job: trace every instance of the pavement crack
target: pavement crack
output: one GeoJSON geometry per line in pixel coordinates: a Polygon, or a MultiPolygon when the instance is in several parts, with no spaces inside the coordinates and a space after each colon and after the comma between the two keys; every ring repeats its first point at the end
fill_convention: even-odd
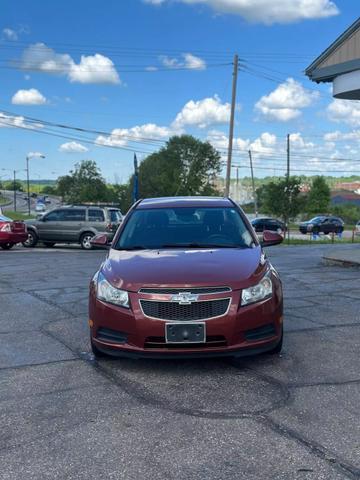
{"type": "Polygon", "coordinates": [[[266,415],[255,420],[268,427],[273,431],[285,437],[295,441],[303,446],[312,454],[323,460],[347,478],[353,480],[359,480],[360,476],[360,469],[354,465],[353,465],[338,457],[334,452],[330,451],[320,444],[316,442],[307,439],[294,430],[278,423],[266,415]]]}

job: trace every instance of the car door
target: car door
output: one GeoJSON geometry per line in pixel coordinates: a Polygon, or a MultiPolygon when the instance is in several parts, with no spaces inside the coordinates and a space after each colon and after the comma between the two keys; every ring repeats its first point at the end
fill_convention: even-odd
{"type": "Polygon", "coordinates": [[[62,230],[63,240],[66,242],[78,242],[80,237],[80,233],[83,228],[85,224],[86,218],[86,208],[69,208],[64,210],[64,214],[62,222],[62,230]]]}
{"type": "Polygon", "coordinates": [[[63,209],[58,209],[50,212],[42,217],[41,221],[37,222],[37,229],[40,240],[51,241],[56,241],[60,242],[62,240],[62,236],[61,221],[63,217],[63,209]]]}
{"type": "Polygon", "coordinates": [[[332,227],[331,226],[330,219],[327,217],[325,217],[321,222],[319,226],[319,231],[325,234],[328,234],[331,230],[332,227]]]}

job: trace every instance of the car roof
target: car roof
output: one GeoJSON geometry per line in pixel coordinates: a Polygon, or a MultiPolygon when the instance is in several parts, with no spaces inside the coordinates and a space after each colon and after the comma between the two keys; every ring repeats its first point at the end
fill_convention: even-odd
{"type": "Polygon", "coordinates": [[[192,208],[201,207],[234,207],[234,203],[228,198],[220,197],[190,196],[187,197],[183,196],[183,197],[179,196],[180,197],[170,197],[148,198],[140,201],[140,202],[136,207],[137,209],[160,208],[187,207],[194,207],[192,208]]]}

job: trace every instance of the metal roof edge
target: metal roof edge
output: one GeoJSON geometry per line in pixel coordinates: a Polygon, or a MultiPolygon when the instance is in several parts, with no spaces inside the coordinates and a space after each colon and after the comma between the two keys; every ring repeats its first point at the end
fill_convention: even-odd
{"type": "Polygon", "coordinates": [[[325,50],[305,69],[305,74],[311,78],[311,73],[317,66],[320,63],[326,58],[334,51],[346,40],[360,27],[360,16],[356,21],[351,24],[345,32],[344,32],[325,50]]]}

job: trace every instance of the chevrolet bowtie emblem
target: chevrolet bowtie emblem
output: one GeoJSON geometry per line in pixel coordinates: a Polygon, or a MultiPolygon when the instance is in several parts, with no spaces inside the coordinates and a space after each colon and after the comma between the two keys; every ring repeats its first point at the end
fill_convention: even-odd
{"type": "Polygon", "coordinates": [[[192,292],[181,292],[171,297],[171,301],[174,302],[178,303],[181,305],[189,305],[197,301],[199,296],[191,293],[192,292]]]}

